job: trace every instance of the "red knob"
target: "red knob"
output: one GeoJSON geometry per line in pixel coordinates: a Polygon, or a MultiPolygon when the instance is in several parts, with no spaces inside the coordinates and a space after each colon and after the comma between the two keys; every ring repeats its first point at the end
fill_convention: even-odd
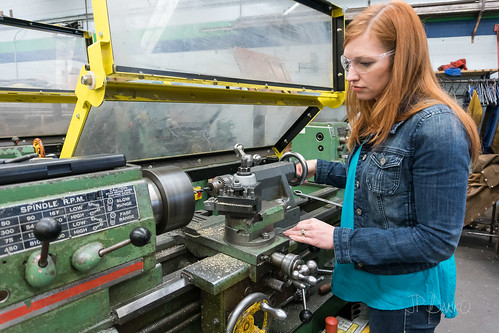
{"type": "Polygon", "coordinates": [[[337,333],[338,326],[338,322],[337,318],[330,316],[328,318],[327,316],[325,320],[326,326],[326,332],[329,333],[337,333]]]}

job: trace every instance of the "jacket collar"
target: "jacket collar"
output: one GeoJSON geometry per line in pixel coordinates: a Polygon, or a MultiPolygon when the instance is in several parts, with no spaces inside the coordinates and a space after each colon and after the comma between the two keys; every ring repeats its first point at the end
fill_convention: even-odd
{"type": "Polygon", "coordinates": [[[405,121],[406,120],[401,120],[403,121],[396,122],[392,127],[390,131],[390,134],[395,134],[397,130],[405,121]]]}

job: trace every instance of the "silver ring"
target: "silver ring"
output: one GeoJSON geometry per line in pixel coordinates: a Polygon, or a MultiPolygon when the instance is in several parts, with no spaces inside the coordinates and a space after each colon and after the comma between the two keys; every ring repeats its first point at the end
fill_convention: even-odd
{"type": "Polygon", "coordinates": [[[306,230],[305,229],[301,229],[301,236],[306,237],[306,230]]]}

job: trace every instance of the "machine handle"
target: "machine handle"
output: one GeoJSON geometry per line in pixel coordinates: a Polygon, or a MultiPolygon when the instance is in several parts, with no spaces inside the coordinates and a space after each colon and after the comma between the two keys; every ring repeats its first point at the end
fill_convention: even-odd
{"type": "Polygon", "coordinates": [[[62,230],[62,225],[57,221],[53,218],[49,217],[45,217],[40,220],[34,227],[34,234],[37,239],[42,243],[40,258],[38,262],[38,265],[43,268],[47,266],[48,260],[49,246],[50,242],[55,241],[59,236],[62,230]]]}
{"type": "Polygon", "coordinates": [[[306,300],[306,296],[305,289],[301,289],[302,296],[304,308],[305,309],[301,311],[299,315],[300,319],[303,323],[308,323],[312,320],[313,314],[308,308],[307,310],[306,300]]]}
{"type": "Polygon", "coordinates": [[[307,282],[308,284],[312,286],[316,284],[317,283],[317,279],[313,276],[309,275],[305,275],[296,270],[292,272],[292,278],[295,280],[301,280],[307,282]]]}
{"type": "Polygon", "coordinates": [[[151,236],[151,234],[149,230],[143,227],[135,227],[130,233],[129,239],[124,240],[107,248],[101,249],[98,253],[101,258],[106,254],[121,248],[129,244],[132,244],[138,247],[142,247],[149,243],[151,236]]]}
{"type": "Polygon", "coordinates": [[[280,161],[283,161],[288,159],[292,157],[297,158],[302,167],[302,174],[300,178],[296,181],[292,181],[288,182],[290,186],[297,186],[303,184],[307,178],[308,174],[308,167],[306,161],[301,154],[294,152],[287,152],[281,156],[280,161]]]}
{"type": "Polygon", "coordinates": [[[146,245],[150,241],[151,235],[150,231],[146,228],[140,227],[135,227],[131,232],[129,238],[131,242],[134,246],[141,247],[146,245]]]}
{"type": "Polygon", "coordinates": [[[268,304],[264,302],[262,302],[260,306],[261,310],[267,312],[271,313],[276,319],[283,320],[287,318],[287,315],[285,311],[279,308],[274,308],[272,307],[268,304]]]}
{"type": "Polygon", "coordinates": [[[240,157],[241,161],[241,168],[249,168],[255,165],[256,165],[260,164],[262,160],[261,156],[257,154],[251,155],[245,153],[244,151],[244,147],[242,144],[238,143],[234,146],[234,153],[235,151],[237,157],[240,157]]]}
{"type": "MultiPolygon", "coordinates": [[[[276,309],[269,306],[267,307],[269,300],[266,294],[258,292],[249,295],[242,299],[230,315],[228,319],[225,333],[234,333],[235,330],[238,323],[248,316],[252,316],[260,310],[264,312],[271,312],[277,319],[287,319],[287,314],[281,309],[276,309]]],[[[244,331],[252,332],[257,328],[259,332],[262,331],[266,331],[268,323],[265,319],[266,326],[261,328],[254,326],[254,320],[250,320],[249,322],[253,323],[253,327],[251,327],[244,331]]],[[[266,318],[267,314],[265,313],[264,315],[266,318]]]]}

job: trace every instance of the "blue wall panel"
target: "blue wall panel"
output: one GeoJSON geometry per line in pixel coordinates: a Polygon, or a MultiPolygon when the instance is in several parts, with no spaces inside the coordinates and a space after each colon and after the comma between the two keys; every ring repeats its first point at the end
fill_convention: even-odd
{"type": "MultiPolygon", "coordinates": [[[[428,39],[429,38],[456,37],[471,36],[476,24],[476,19],[464,19],[462,20],[434,21],[423,21],[428,39]]],[[[482,18],[475,35],[477,36],[482,35],[495,35],[494,29],[494,25],[499,23],[499,18],[482,18]]]]}

